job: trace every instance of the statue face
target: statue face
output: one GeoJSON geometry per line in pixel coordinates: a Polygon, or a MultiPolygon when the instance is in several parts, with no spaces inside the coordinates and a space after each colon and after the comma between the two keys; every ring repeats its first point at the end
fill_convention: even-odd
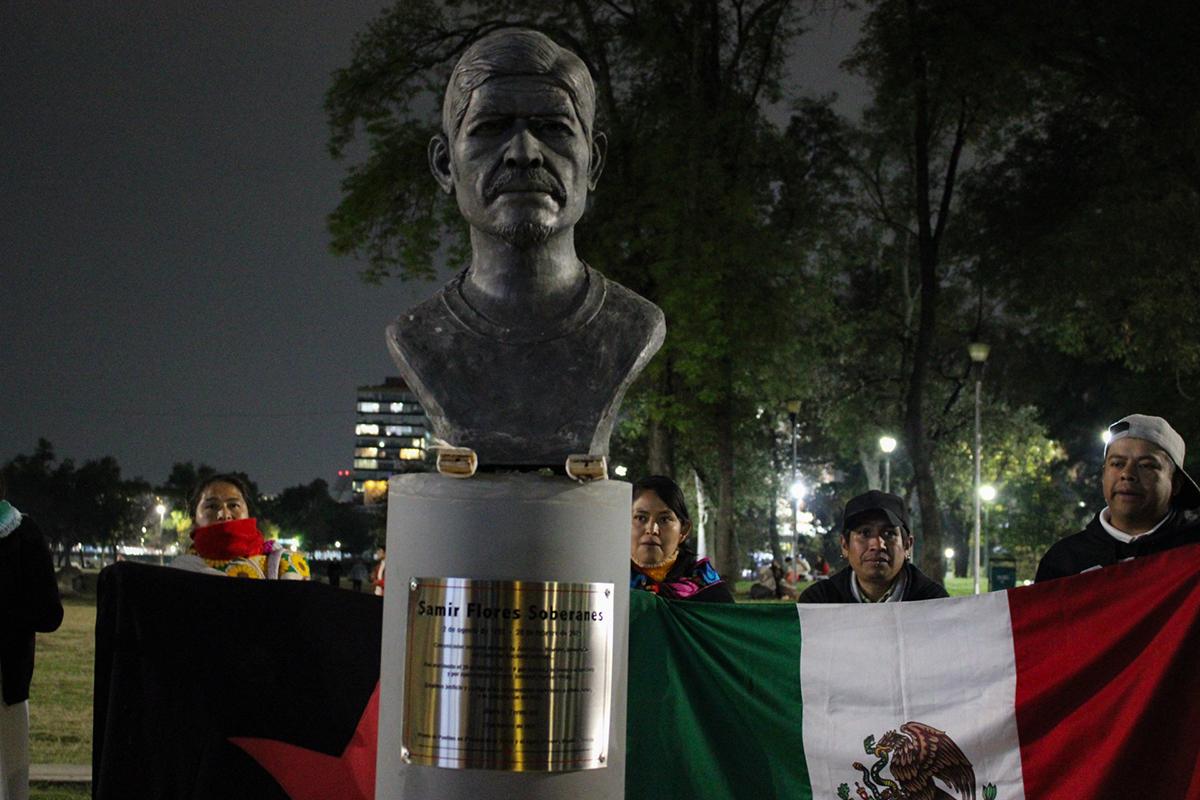
{"type": "Polygon", "coordinates": [[[464,119],[452,142],[436,136],[430,148],[431,168],[444,189],[454,191],[461,212],[474,228],[514,243],[536,244],[556,233],[572,228],[584,211],[587,193],[598,177],[602,160],[603,139],[589,140],[568,93],[548,79],[534,76],[498,77],[484,83],[472,93],[464,119]]]}

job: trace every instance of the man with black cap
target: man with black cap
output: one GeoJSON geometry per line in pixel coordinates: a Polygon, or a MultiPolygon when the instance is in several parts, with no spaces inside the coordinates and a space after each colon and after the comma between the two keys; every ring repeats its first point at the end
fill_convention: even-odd
{"type": "Polygon", "coordinates": [[[830,579],[816,582],[800,595],[798,603],[854,603],[897,602],[948,597],[945,589],[921,572],[910,560],[914,539],[909,529],[907,508],[902,497],[872,489],[851,499],[845,507],[841,537],[842,554],[849,562],[849,566],[834,574],[830,579]]]}
{"type": "Polygon", "coordinates": [[[1062,539],[1050,548],[1039,564],[1035,580],[1039,582],[1092,570],[1137,557],[1200,541],[1200,487],[1183,469],[1185,447],[1182,437],[1161,417],[1133,414],[1110,426],[1102,477],[1103,492],[1107,505],[1082,531],[1062,539]]]}

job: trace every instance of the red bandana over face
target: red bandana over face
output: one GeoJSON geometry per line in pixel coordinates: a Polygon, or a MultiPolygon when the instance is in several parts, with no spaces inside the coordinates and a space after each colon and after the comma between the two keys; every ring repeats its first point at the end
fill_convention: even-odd
{"type": "Polygon", "coordinates": [[[257,528],[255,517],[221,522],[195,529],[191,535],[197,552],[202,558],[223,561],[239,558],[246,558],[262,554],[264,550],[264,540],[257,528]]]}

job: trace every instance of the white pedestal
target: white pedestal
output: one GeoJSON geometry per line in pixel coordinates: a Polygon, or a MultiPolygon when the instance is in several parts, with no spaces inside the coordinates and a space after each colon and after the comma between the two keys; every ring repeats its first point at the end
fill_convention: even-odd
{"type": "Polygon", "coordinates": [[[460,480],[428,473],[392,477],[389,484],[387,573],[382,644],[380,710],[376,800],[624,800],[629,591],[629,537],[631,490],[629,483],[608,480],[579,485],[566,478],[529,475],[480,475],[460,480]],[[430,767],[406,763],[401,759],[409,581],[415,577],[428,577],[614,584],[612,697],[607,766],[599,769],[548,773],[430,767]]]}

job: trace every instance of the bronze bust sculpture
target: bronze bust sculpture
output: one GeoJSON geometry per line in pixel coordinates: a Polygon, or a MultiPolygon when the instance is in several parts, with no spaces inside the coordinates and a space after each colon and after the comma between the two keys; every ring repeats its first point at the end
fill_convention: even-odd
{"type": "Polygon", "coordinates": [[[510,28],[489,35],[470,46],[453,69],[442,107],[443,132],[430,141],[430,168],[444,191],[455,195],[460,211],[471,225],[472,263],[433,297],[405,313],[388,327],[388,347],[408,384],[420,398],[437,436],[454,446],[474,448],[484,466],[561,466],[570,454],[605,454],[619,405],[629,385],[662,344],[666,328],[660,308],[590,268],[576,256],[573,232],[604,164],[605,138],[592,130],[596,91],[584,62],[540,33],[510,28]]]}

